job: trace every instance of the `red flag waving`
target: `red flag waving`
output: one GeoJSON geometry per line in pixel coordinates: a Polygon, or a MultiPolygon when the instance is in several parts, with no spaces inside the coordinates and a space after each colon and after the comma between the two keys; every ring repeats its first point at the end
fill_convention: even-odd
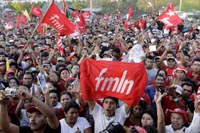
{"type": "Polygon", "coordinates": [[[86,25],[86,23],[82,13],[82,11],[77,18],[76,22],[78,26],[78,28],[81,33],[86,31],[85,23],[86,25]]]}
{"type": "Polygon", "coordinates": [[[58,34],[56,42],[58,50],[58,52],[62,55],[60,56],[64,56],[64,47],[60,38],[60,35],[58,34]]]}
{"type": "Polygon", "coordinates": [[[41,18],[42,16],[42,10],[35,4],[34,4],[30,12],[32,14],[36,16],[41,18]]]}
{"type": "Polygon", "coordinates": [[[133,11],[132,7],[129,7],[126,21],[125,22],[124,28],[127,29],[128,29],[129,25],[129,21],[131,16],[133,15],[133,11]]]}
{"type": "Polygon", "coordinates": [[[26,25],[27,24],[27,20],[26,16],[22,13],[20,17],[20,21],[24,24],[26,25]]]}
{"type": "Polygon", "coordinates": [[[78,9],[76,9],[73,11],[72,12],[70,16],[73,17],[77,17],[79,13],[78,9]]]}
{"type": "Polygon", "coordinates": [[[98,61],[90,59],[85,59],[81,64],[80,66],[81,78],[80,82],[82,95],[84,100],[97,100],[97,99],[109,96],[115,97],[120,99],[126,103],[131,106],[135,105],[139,100],[143,94],[146,86],[147,76],[143,63],[134,63],[120,62],[102,61],[98,61]]]}
{"type": "Polygon", "coordinates": [[[72,22],[66,18],[64,14],[61,13],[61,12],[55,4],[53,1],[40,23],[46,23],[56,29],[59,34],[60,32],[60,35],[69,35],[74,32],[75,28],[74,24],[70,23],[72,22]]]}
{"type": "Polygon", "coordinates": [[[20,16],[18,14],[16,17],[16,22],[17,28],[20,28],[20,16]]]}
{"type": "Polygon", "coordinates": [[[166,27],[168,28],[178,26],[176,25],[181,24],[183,23],[180,17],[176,14],[174,10],[174,6],[170,3],[167,8],[157,19],[158,20],[164,23],[165,27],[166,27]]]}

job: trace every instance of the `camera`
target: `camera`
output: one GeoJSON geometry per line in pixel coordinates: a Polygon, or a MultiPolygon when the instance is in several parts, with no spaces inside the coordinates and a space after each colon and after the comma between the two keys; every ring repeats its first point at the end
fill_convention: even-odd
{"type": "Polygon", "coordinates": [[[5,95],[8,96],[14,96],[16,93],[16,89],[14,88],[6,88],[5,91],[5,95]]]}

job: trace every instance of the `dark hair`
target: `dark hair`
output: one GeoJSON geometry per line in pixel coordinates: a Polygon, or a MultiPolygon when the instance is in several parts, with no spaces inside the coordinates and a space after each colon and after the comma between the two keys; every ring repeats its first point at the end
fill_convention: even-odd
{"type": "Polygon", "coordinates": [[[33,74],[31,72],[27,71],[26,71],[23,76],[24,78],[24,75],[31,75],[32,78],[34,78],[33,74]]]}
{"type": "Polygon", "coordinates": [[[17,78],[13,77],[9,79],[8,84],[11,80],[15,80],[18,86],[19,84],[19,82],[17,78]]]}
{"type": "Polygon", "coordinates": [[[103,104],[106,99],[110,99],[114,100],[114,101],[118,107],[118,101],[120,101],[116,98],[110,96],[106,97],[103,99],[103,104]]]}
{"type": "Polygon", "coordinates": [[[164,80],[167,78],[165,77],[161,74],[157,74],[155,77],[155,80],[158,76],[163,77],[164,80]]]}
{"type": "Polygon", "coordinates": [[[75,101],[71,101],[67,103],[64,108],[64,112],[66,113],[72,108],[74,108],[78,110],[79,112],[80,108],[79,106],[75,101]]]}
{"type": "Polygon", "coordinates": [[[200,58],[196,58],[192,61],[192,65],[195,61],[200,62],[200,58]]]}
{"type": "MultiPolygon", "coordinates": [[[[156,111],[152,109],[146,109],[148,110],[144,110],[141,115],[141,119],[144,114],[148,114],[152,117],[155,127],[157,126],[157,118],[156,111]]],[[[142,122],[141,125],[142,127],[142,122]]]]}
{"type": "Polygon", "coordinates": [[[51,93],[56,93],[58,97],[58,95],[57,90],[52,89],[52,90],[49,91],[49,95],[51,93]]]}
{"type": "Polygon", "coordinates": [[[72,100],[72,96],[71,93],[67,91],[64,91],[60,93],[60,98],[64,95],[68,95],[72,100]]]}

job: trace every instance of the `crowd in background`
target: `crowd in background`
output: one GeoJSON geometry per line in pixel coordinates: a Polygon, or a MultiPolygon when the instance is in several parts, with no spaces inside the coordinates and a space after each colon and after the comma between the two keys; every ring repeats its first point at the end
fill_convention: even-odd
{"type": "Polygon", "coordinates": [[[23,25],[21,28],[5,29],[6,16],[1,16],[0,29],[0,124],[1,132],[37,132],[35,131],[50,132],[75,133],[105,132],[112,129],[110,132],[129,132],[154,133],[158,132],[163,133],[184,132],[196,133],[200,132],[200,100],[197,95],[200,82],[200,26],[197,20],[193,21],[184,20],[184,26],[179,26],[174,29],[167,29],[157,21],[158,14],[150,14],[142,17],[145,23],[145,27],[141,28],[135,24],[137,20],[130,19],[129,29],[124,30],[124,20],[114,16],[105,21],[101,15],[97,15],[93,20],[86,23],[86,32],[72,38],[65,36],[61,37],[64,48],[65,55],[61,56],[57,49],[56,40],[57,34],[55,30],[50,27],[46,28],[44,34],[40,34],[34,30],[38,20],[33,16],[28,25],[23,25]],[[133,107],[129,107],[118,99],[111,97],[105,98],[102,103],[91,101],[83,101],[81,97],[80,80],[80,71],[79,67],[81,63],[85,58],[100,59],[112,61],[122,61],[125,56],[132,47],[140,43],[145,53],[143,60],[148,77],[147,83],[141,83],[146,85],[145,91],[138,104],[133,107]],[[43,75],[46,80],[47,88],[44,89],[38,81],[37,75],[43,75]],[[156,46],[156,50],[151,48],[156,46]]]}

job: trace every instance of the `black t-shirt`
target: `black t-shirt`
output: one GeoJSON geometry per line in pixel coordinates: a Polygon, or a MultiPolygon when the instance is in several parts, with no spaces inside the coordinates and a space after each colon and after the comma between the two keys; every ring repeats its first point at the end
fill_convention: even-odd
{"type": "MultiPolygon", "coordinates": [[[[57,129],[53,129],[47,125],[47,127],[45,129],[44,133],[60,133],[61,132],[61,128],[59,123],[59,127],[57,129]]],[[[33,133],[33,131],[31,130],[29,126],[22,126],[24,127],[19,127],[19,133],[33,133]]]]}

